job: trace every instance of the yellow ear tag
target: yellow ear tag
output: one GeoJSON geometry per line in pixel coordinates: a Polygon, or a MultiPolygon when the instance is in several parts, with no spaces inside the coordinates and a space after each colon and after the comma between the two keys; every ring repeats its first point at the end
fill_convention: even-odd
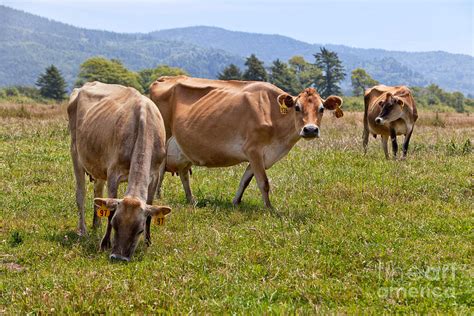
{"type": "Polygon", "coordinates": [[[106,205],[101,205],[97,211],[97,215],[100,217],[109,217],[110,215],[110,209],[107,208],[106,205]]]}
{"type": "Polygon", "coordinates": [[[283,102],[279,104],[280,109],[280,113],[283,114],[287,114],[288,112],[288,108],[284,102],[283,102]]]}
{"type": "Polygon", "coordinates": [[[153,217],[153,222],[155,225],[159,225],[160,226],[165,224],[165,219],[164,215],[160,214],[161,215],[157,215],[153,217]]]}

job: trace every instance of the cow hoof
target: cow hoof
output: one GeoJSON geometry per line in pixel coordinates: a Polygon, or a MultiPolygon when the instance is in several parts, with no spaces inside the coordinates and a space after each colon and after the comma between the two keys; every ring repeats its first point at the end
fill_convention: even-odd
{"type": "Polygon", "coordinates": [[[232,203],[234,207],[238,207],[240,205],[241,201],[240,199],[235,199],[235,197],[232,201],[232,203]]]}
{"type": "Polygon", "coordinates": [[[151,246],[152,242],[151,243],[151,239],[145,239],[145,244],[147,247],[151,246]]]}
{"type": "Polygon", "coordinates": [[[87,232],[86,227],[82,227],[78,228],[77,232],[78,236],[84,237],[82,236],[87,236],[87,232]]]}

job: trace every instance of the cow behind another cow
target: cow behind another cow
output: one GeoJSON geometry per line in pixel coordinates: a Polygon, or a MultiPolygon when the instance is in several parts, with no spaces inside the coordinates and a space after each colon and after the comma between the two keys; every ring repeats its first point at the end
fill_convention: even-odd
{"type": "Polygon", "coordinates": [[[402,159],[406,158],[409,144],[415,123],[418,117],[416,106],[410,90],[405,86],[401,86],[391,87],[383,85],[378,85],[365,90],[364,101],[365,105],[363,142],[364,152],[366,152],[368,143],[369,133],[376,137],[376,135],[381,135],[382,141],[382,145],[386,158],[389,159],[388,146],[388,138],[391,137],[393,154],[394,158],[397,158],[398,147],[396,135],[405,135],[403,146],[403,154],[402,159]]]}
{"type": "MultiPolygon", "coordinates": [[[[81,89],[75,89],[71,95],[68,108],[69,126],[71,137],[71,151],[76,181],[76,200],[79,212],[78,230],[81,235],[86,233],[84,213],[85,183],[85,172],[94,179],[94,204],[105,205],[110,211],[106,232],[101,243],[101,249],[112,247],[111,259],[129,260],[135,249],[140,235],[145,231],[146,242],[150,243],[150,225],[151,217],[157,215],[164,216],[170,212],[170,208],[151,205],[158,181],[160,167],[165,157],[165,131],[162,117],[159,111],[153,103],[134,89],[121,86],[94,82],[85,84],[81,89]],[[123,199],[116,199],[119,183],[128,180],[128,186],[123,199]],[[108,198],[102,198],[105,181],[107,181],[108,198]],[[114,237],[112,245],[110,240],[113,227],[114,237]]],[[[101,224],[94,210],[93,228],[101,224]]]]}

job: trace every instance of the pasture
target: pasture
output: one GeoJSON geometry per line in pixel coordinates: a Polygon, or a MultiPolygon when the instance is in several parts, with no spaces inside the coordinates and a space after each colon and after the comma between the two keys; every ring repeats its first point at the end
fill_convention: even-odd
{"type": "Polygon", "coordinates": [[[163,200],[155,203],[171,205],[172,211],[164,226],[152,227],[152,245],[147,248],[141,242],[130,264],[110,263],[107,252],[97,251],[106,223],[96,232],[90,230],[92,218],[92,184],[88,185],[86,218],[90,236],[80,238],[76,235],[77,213],[65,107],[5,104],[0,107],[0,314],[51,313],[148,313],[152,312],[191,313],[301,313],[330,312],[353,313],[358,311],[383,312],[472,312],[474,304],[473,260],[474,256],[473,216],[474,162],[473,157],[474,117],[465,114],[421,112],[412,138],[407,161],[385,161],[379,139],[370,138],[368,155],[361,154],[362,113],[347,112],[341,120],[325,114],[321,132],[322,138],[310,142],[302,141],[281,161],[268,171],[274,212],[264,208],[254,179],[245,193],[241,206],[234,208],[231,203],[245,165],[222,169],[193,168],[191,182],[198,204],[188,207],[179,179],[168,174],[163,185],[163,200]]]}

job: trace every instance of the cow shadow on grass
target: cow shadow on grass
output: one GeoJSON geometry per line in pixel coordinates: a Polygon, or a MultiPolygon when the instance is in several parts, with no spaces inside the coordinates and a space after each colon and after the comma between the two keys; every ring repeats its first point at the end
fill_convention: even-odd
{"type": "Polygon", "coordinates": [[[89,229],[87,236],[82,236],[78,235],[77,231],[69,229],[61,230],[49,233],[45,237],[46,241],[54,242],[65,248],[71,249],[75,247],[80,247],[83,253],[89,256],[99,255],[102,253],[99,249],[100,244],[102,236],[102,230],[100,229],[95,230],[89,229]]]}
{"type": "Polygon", "coordinates": [[[207,208],[219,212],[229,213],[238,212],[250,215],[257,214],[261,215],[264,214],[268,214],[278,218],[284,217],[285,213],[280,211],[279,208],[271,209],[264,207],[260,199],[252,199],[242,200],[237,206],[233,205],[232,201],[227,198],[213,197],[197,197],[197,201],[194,207],[199,209],[200,208],[207,208]]]}
{"type": "Polygon", "coordinates": [[[269,211],[255,201],[249,200],[251,201],[242,201],[239,205],[235,206],[233,205],[232,201],[226,198],[212,197],[207,196],[205,197],[196,197],[197,202],[194,204],[195,208],[206,208],[210,209],[223,211],[228,212],[238,211],[243,212],[250,212],[248,213],[257,212],[262,212],[269,211]]]}

